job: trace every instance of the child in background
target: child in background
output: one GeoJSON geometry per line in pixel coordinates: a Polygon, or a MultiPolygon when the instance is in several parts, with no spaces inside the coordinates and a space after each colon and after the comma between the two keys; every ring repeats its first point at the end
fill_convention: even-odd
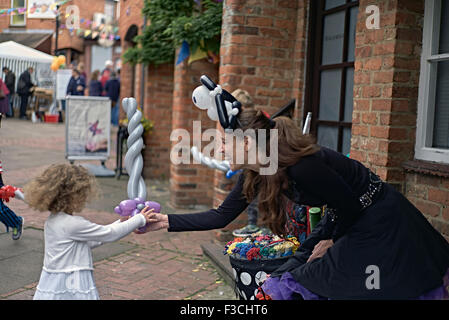
{"type": "Polygon", "coordinates": [[[117,221],[109,225],[99,225],[72,214],[82,211],[88,201],[97,195],[97,184],[95,179],[84,167],[73,165],[61,164],[51,166],[24,187],[25,198],[29,206],[39,211],[50,211],[50,215],[47,220],[44,227],[45,245],[45,253],[42,273],[33,300],[98,300],[99,296],[93,276],[93,263],[91,249],[105,243],[119,240],[149,222],[148,213],[138,214],[124,222],[117,221]]]}
{"type": "MultiPolygon", "coordinates": [[[[6,227],[8,233],[10,228],[12,228],[12,240],[19,240],[22,235],[24,222],[24,218],[16,215],[10,208],[6,206],[0,197],[0,220],[6,227]]],[[[4,186],[3,182],[2,177],[3,170],[1,160],[0,163],[0,188],[4,186]]]]}

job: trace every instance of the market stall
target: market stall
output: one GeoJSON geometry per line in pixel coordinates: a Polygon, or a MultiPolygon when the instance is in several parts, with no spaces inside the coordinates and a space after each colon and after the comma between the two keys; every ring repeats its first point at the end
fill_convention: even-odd
{"type": "MultiPolygon", "coordinates": [[[[49,94],[53,95],[55,76],[50,67],[53,61],[54,57],[45,53],[12,41],[9,41],[0,43],[0,64],[1,68],[6,67],[12,71],[16,76],[16,88],[20,76],[24,71],[30,67],[33,67],[34,71],[32,75],[32,80],[37,86],[37,91],[40,92],[44,91],[47,95],[49,94]]],[[[20,102],[20,98],[16,95],[13,100],[13,107],[18,109],[20,102]]],[[[53,99],[49,100],[48,99],[44,107],[48,108],[52,102],[53,99]]],[[[39,108],[39,101],[37,106],[35,101],[34,104],[34,108],[39,108]]]]}

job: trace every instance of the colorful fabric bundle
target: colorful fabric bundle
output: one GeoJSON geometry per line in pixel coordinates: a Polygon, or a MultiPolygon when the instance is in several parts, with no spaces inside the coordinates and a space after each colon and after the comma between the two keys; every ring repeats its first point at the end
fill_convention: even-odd
{"type": "Polygon", "coordinates": [[[255,300],[259,292],[259,286],[264,282],[268,275],[286,262],[290,256],[292,256],[300,246],[300,243],[295,236],[290,235],[284,238],[272,234],[268,235],[262,235],[256,233],[245,238],[237,237],[232,241],[228,242],[225,247],[223,253],[229,256],[232,269],[235,280],[235,291],[241,300],[255,300]]]}
{"type": "Polygon", "coordinates": [[[264,260],[281,258],[293,255],[300,245],[300,243],[295,236],[288,236],[285,238],[281,238],[275,235],[264,235],[258,236],[256,234],[243,238],[235,238],[234,240],[227,243],[223,253],[236,259],[252,261],[253,260],[264,260]]]}

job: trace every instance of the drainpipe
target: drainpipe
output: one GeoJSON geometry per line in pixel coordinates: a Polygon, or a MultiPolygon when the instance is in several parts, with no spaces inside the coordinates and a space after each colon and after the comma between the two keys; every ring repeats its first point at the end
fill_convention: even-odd
{"type": "MultiPolygon", "coordinates": [[[[144,107],[145,89],[145,66],[146,65],[142,64],[141,69],[141,100],[140,98],[141,103],[142,111],[144,111],[144,107]]],[[[147,24],[147,18],[145,14],[144,16],[143,26],[142,29],[142,33],[144,32],[147,24]]]]}
{"type": "Polygon", "coordinates": [[[55,44],[54,55],[56,56],[58,52],[58,43],[59,37],[60,19],[60,15],[59,10],[60,6],[58,5],[56,5],[56,9],[57,11],[56,16],[56,20],[55,37],[55,44]]]}

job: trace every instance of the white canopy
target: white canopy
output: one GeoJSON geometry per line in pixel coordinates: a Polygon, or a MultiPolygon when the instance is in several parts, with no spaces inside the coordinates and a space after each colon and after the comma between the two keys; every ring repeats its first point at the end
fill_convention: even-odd
{"type": "Polygon", "coordinates": [[[20,44],[13,41],[9,41],[0,43],[0,58],[4,58],[18,60],[23,60],[31,62],[44,63],[52,63],[54,57],[42,52],[26,46],[20,44]]]}

